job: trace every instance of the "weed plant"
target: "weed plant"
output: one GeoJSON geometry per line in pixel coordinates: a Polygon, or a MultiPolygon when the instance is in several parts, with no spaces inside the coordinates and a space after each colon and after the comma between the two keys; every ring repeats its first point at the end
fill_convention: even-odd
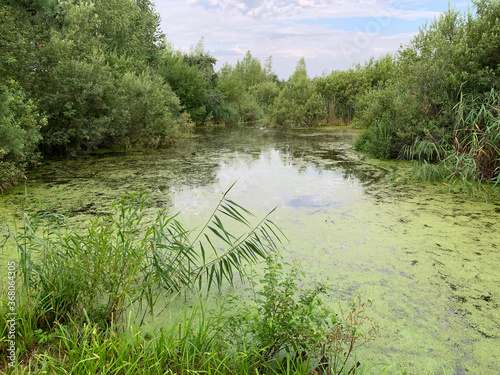
{"type": "Polygon", "coordinates": [[[341,307],[337,313],[324,299],[332,290],[327,285],[319,284],[312,288],[298,288],[302,283],[301,276],[306,276],[295,266],[285,263],[278,254],[268,256],[265,271],[251,304],[241,312],[238,319],[232,319],[231,330],[239,333],[237,337],[250,337],[251,341],[247,342],[238,339],[230,344],[234,347],[254,345],[260,357],[258,361],[262,367],[285,374],[288,368],[301,369],[307,374],[313,369],[318,374],[337,373],[354,373],[360,363],[352,359],[355,349],[374,339],[378,331],[378,325],[365,314],[370,301],[364,301],[358,294],[345,311],[341,307]]]}
{"type": "Polygon", "coordinates": [[[464,192],[470,195],[483,195],[487,200],[499,194],[497,187],[500,181],[500,94],[493,90],[482,98],[477,96],[462,97],[454,109],[456,118],[454,131],[449,135],[439,140],[417,138],[412,146],[403,148],[404,158],[415,159],[414,166],[414,173],[419,179],[432,182],[441,182],[449,186],[451,191],[464,192]]]}
{"type": "MultiPolygon", "coordinates": [[[[251,213],[226,197],[227,191],[204,226],[196,233],[183,228],[177,218],[161,211],[151,225],[142,225],[147,194],[128,194],[111,207],[111,214],[90,220],[87,230],[74,229],[65,217],[53,213],[23,214],[23,228],[8,234],[20,253],[17,311],[17,361],[14,369],[1,362],[0,368],[7,373],[98,374],[358,374],[371,371],[368,362],[361,364],[355,360],[355,348],[375,338],[378,327],[370,322],[365,312],[367,304],[358,298],[344,311],[335,312],[323,300],[330,289],[323,285],[301,290],[297,287],[301,282],[296,266],[285,274],[286,264],[276,255],[282,234],[267,217],[252,225],[251,213]],[[235,278],[249,279],[244,267],[263,259],[267,261],[265,272],[253,298],[239,305],[223,305],[215,311],[206,312],[206,301],[200,298],[195,308],[185,308],[184,314],[170,324],[153,329],[144,323],[147,314],[160,313],[160,300],[166,307],[181,291],[208,292],[225,284],[234,285],[235,278]],[[237,236],[227,230],[228,222],[238,223],[243,233],[237,236]]],[[[7,305],[3,300],[0,305],[1,350],[7,347],[7,305]]]]}

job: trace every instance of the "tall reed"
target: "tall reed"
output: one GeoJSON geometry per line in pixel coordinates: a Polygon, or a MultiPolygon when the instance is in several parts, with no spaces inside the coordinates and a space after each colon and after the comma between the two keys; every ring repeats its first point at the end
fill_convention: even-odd
{"type": "MultiPolygon", "coordinates": [[[[196,232],[185,230],[176,216],[160,212],[153,224],[143,225],[147,193],[129,194],[113,205],[109,215],[91,219],[87,229],[75,229],[63,216],[50,212],[31,216],[23,213],[23,227],[17,232],[10,232],[9,236],[20,252],[19,277],[17,356],[16,368],[10,368],[5,361],[0,361],[0,369],[8,373],[35,374],[41,373],[62,374],[301,374],[321,373],[356,374],[369,373],[367,363],[362,365],[353,360],[355,347],[374,338],[378,326],[369,324],[368,331],[361,333],[361,325],[366,319],[365,304],[356,299],[345,314],[337,314],[323,303],[320,297],[327,289],[323,286],[298,292],[298,270],[295,266],[287,277],[281,274],[282,266],[278,257],[270,256],[276,253],[282,234],[266,216],[257,222],[246,209],[227,198],[227,191],[202,228],[196,232]],[[207,311],[204,300],[200,299],[193,309],[185,308],[183,314],[175,320],[154,330],[144,323],[146,314],[159,312],[156,306],[161,302],[167,301],[163,308],[183,290],[204,291],[222,287],[223,283],[233,284],[237,277],[246,278],[245,265],[267,258],[267,270],[261,281],[262,289],[239,309],[226,308],[222,305],[215,311],[207,311]],[[227,229],[231,224],[238,224],[239,234],[227,229]]],[[[7,306],[3,300],[0,305],[0,349],[6,348],[7,306]]]]}
{"type": "Polygon", "coordinates": [[[231,284],[236,276],[245,277],[245,265],[264,258],[268,252],[276,251],[280,232],[266,216],[256,224],[251,224],[251,213],[226,197],[227,191],[202,229],[196,234],[185,229],[177,219],[177,215],[170,216],[161,211],[152,225],[143,225],[145,203],[147,198],[145,193],[127,195],[111,206],[111,214],[91,219],[88,228],[84,230],[74,228],[62,216],[51,213],[31,217],[23,212],[23,227],[20,233],[9,235],[20,253],[20,267],[25,295],[32,304],[39,324],[51,329],[58,323],[64,324],[69,317],[83,319],[84,308],[90,318],[108,325],[121,319],[128,307],[135,304],[152,313],[158,301],[168,294],[175,298],[183,289],[221,287],[224,282],[231,284]],[[234,234],[227,230],[228,222],[238,223],[243,233],[234,234]]]}
{"type": "Polygon", "coordinates": [[[403,151],[405,157],[417,160],[414,164],[414,171],[418,178],[432,182],[441,181],[455,191],[465,192],[471,195],[483,194],[487,199],[493,194],[498,195],[496,187],[500,181],[500,94],[493,89],[483,97],[475,96],[462,97],[454,109],[456,118],[454,130],[446,136],[438,140],[429,140],[417,138],[411,147],[405,147],[403,151]],[[483,183],[490,183],[489,187],[483,183]]]}

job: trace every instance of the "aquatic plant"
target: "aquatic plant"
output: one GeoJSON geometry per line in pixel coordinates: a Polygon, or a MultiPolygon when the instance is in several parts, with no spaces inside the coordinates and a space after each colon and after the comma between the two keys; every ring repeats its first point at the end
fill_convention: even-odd
{"type": "Polygon", "coordinates": [[[412,146],[404,148],[405,157],[415,159],[414,172],[420,179],[433,182],[440,181],[450,186],[452,190],[464,192],[474,195],[481,193],[488,197],[492,190],[485,187],[482,183],[491,182],[496,186],[500,180],[500,94],[493,89],[483,98],[471,95],[463,97],[454,108],[456,119],[453,135],[433,142],[425,139],[416,139],[412,146]],[[431,164],[432,160],[436,164],[431,164]]]}

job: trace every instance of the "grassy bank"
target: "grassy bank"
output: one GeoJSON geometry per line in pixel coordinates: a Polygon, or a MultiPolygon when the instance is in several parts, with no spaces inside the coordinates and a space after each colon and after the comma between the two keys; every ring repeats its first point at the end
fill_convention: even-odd
{"type": "Polygon", "coordinates": [[[14,346],[16,358],[4,356],[0,366],[5,373],[140,374],[329,374],[383,373],[383,367],[356,360],[356,348],[376,338],[378,327],[367,314],[370,303],[359,296],[344,307],[335,310],[330,307],[331,287],[320,284],[302,288],[301,273],[298,268],[288,264],[278,255],[281,233],[267,218],[256,219],[244,208],[224,196],[199,232],[187,231],[174,216],[161,212],[153,223],[143,224],[143,210],[147,203],[147,194],[128,194],[110,208],[110,214],[92,219],[85,230],[73,228],[64,216],[48,212],[24,215],[22,227],[18,230],[4,232],[19,251],[19,258],[4,287],[3,296],[13,295],[8,286],[15,286],[15,298],[3,298],[0,308],[1,349],[6,352],[14,346]],[[237,279],[251,284],[253,293],[245,302],[231,297],[215,310],[207,310],[206,300],[194,296],[206,295],[227,285],[235,287],[237,279]],[[162,314],[181,293],[196,301],[195,308],[185,308],[178,318],[163,326],[150,327],[145,323],[150,316],[162,314]],[[247,265],[263,261],[266,265],[261,275],[248,275],[247,265]],[[16,313],[14,322],[9,321],[12,311],[16,313]]]}

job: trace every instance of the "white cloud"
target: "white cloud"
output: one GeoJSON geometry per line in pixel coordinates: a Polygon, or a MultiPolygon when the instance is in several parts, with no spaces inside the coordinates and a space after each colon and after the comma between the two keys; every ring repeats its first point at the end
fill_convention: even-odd
{"type": "Polygon", "coordinates": [[[162,29],[174,46],[186,50],[204,35],[206,48],[219,60],[218,67],[227,61],[233,64],[249,50],[262,61],[269,56],[273,56],[274,68],[281,78],[286,78],[292,74],[298,59],[305,57],[310,76],[320,75],[324,70],[344,69],[357,62],[362,62],[370,57],[396,51],[400,44],[406,44],[415,33],[398,33],[388,36],[381,33],[394,20],[432,19],[440,13],[420,9],[415,6],[416,1],[406,1],[404,8],[394,1],[384,0],[250,0],[192,0],[188,1],[156,0],[156,7],[162,18],[162,29]],[[316,20],[346,19],[351,17],[366,17],[366,22],[360,30],[350,30],[334,29],[316,20]],[[412,6],[418,10],[411,10],[412,6]]]}
{"type": "Polygon", "coordinates": [[[353,17],[372,16],[376,13],[389,13],[394,17],[406,19],[431,18],[439,13],[435,12],[398,10],[394,7],[402,3],[389,0],[356,0],[352,1],[344,0],[252,0],[248,1],[230,0],[214,1],[216,0],[196,0],[197,4],[206,8],[214,10],[232,11],[237,10],[243,15],[258,18],[271,18],[276,21],[287,19],[308,19],[342,17],[353,17]]]}

